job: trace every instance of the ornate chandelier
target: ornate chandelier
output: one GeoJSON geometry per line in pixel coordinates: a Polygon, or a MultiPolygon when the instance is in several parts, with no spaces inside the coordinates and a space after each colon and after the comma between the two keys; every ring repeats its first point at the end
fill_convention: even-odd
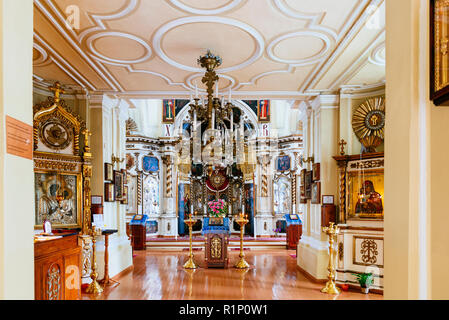
{"type": "Polygon", "coordinates": [[[223,63],[220,57],[213,54],[208,50],[207,54],[200,57],[197,61],[206,71],[202,81],[207,86],[207,98],[200,99],[198,95],[198,87],[195,88],[195,94],[194,103],[190,104],[190,124],[191,129],[190,150],[192,155],[191,159],[194,164],[203,164],[209,174],[217,168],[228,168],[235,163],[240,165],[245,163],[245,145],[248,149],[248,142],[245,143],[245,133],[244,128],[243,115],[234,114],[234,108],[236,108],[231,102],[231,92],[226,103],[224,97],[219,98],[218,85],[219,78],[215,70],[223,63]],[[237,123],[233,122],[237,119],[237,123]]]}

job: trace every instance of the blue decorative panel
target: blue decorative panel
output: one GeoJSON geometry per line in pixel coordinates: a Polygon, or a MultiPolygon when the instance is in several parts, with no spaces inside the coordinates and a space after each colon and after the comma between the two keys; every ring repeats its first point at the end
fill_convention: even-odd
{"type": "Polygon", "coordinates": [[[154,220],[152,221],[148,221],[146,225],[146,233],[149,234],[154,234],[158,232],[158,222],[154,220]]]}
{"type": "Polygon", "coordinates": [[[289,156],[287,154],[286,156],[278,157],[277,164],[277,170],[280,171],[285,171],[290,170],[291,166],[291,160],[289,156]]]}
{"type": "Polygon", "coordinates": [[[159,170],[159,161],[156,157],[146,156],[143,159],[143,164],[142,166],[144,171],[149,172],[158,172],[159,170]]]}

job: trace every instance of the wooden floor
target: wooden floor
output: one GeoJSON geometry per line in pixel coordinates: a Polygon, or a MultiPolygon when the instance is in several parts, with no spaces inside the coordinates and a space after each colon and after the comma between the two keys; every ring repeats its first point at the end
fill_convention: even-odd
{"type": "MultiPolygon", "coordinates": [[[[383,295],[371,294],[366,295],[355,291],[342,292],[338,297],[320,293],[323,284],[311,283],[296,267],[296,258],[292,257],[295,251],[279,250],[270,250],[268,251],[245,251],[246,259],[252,267],[248,270],[242,271],[234,268],[222,269],[209,269],[201,268],[194,270],[186,270],[182,267],[187,258],[187,252],[159,251],[135,251],[134,264],[134,269],[120,278],[120,285],[106,288],[103,294],[96,297],[91,295],[83,294],[83,299],[108,300],[140,300],[145,299],[158,300],[302,300],[350,299],[355,300],[378,300],[383,299],[383,295]]],[[[194,252],[196,262],[201,266],[205,255],[201,252],[194,252]]],[[[238,258],[238,251],[229,251],[231,267],[238,258]]]]}

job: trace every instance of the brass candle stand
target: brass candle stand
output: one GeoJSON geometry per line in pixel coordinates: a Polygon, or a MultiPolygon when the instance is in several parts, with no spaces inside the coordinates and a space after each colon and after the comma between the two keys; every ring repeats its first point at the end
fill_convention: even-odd
{"type": "Polygon", "coordinates": [[[243,213],[241,213],[236,221],[240,226],[240,249],[239,260],[235,265],[234,267],[240,269],[245,269],[250,267],[248,263],[246,262],[244,258],[245,256],[243,250],[243,239],[244,229],[245,225],[250,221],[247,219],[247,215],[246,218],[243,213]]]}
{"type": "Polygon", "coordinates": [[[95,226],[92,226],[91,237],[92,235],[92,268],[91,277],[92,281],[88,288],[86,289],[86,293],[93,294],[101,294],[103,291],[103,289],[97,281],[98,276],[96,260],[96,236],[99,235],[95,226]]]}
{"type": "Polygon", "coordinates": [[[334,238],[340,231],[338,227],[334,225],[332,221],[329,227],[323,227],[323,231],[328,235],[329,239],[329,259],[328,272],[329,270],[328,280],[325,286],[320,292],[325,293],[337,295],[341,293],[340,289],[336,287],[335,280],[334,256],[335,252],[334,247],[334,238]]]}
{"type": "Polygon", "coordinates": [[[196,222],[197,221],[192,219],[192,214],[190,214],[188,220],[184,220],[184,221],[189,227],[190,246],[189,249],[189,258],[187,262],[185,263],[183,267],[186,269],[194,269],[198,268],[197,264],[194,261],[193,257],[192,240],[192,227],[196,222]]]}

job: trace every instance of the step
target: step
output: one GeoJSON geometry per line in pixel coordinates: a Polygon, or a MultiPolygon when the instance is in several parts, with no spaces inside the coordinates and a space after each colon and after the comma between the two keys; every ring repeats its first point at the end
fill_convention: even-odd
{"type": "MultiPolygon", "coordinates": [[[[151,240],[147,240],[146,245],[147,250],[181,250],[188,249],[190,244],[189,240],[184,240],[166,239],[160,238],[162,239],[151,240]]],[[[243,245],[245,249],[255,250],[276,249],[286,249],[286,243],[285,239],[281,240],[265,240],[251,239],[249,240],[245,240],[243,245]]],[[[192,241],[192,247],[195,250],[201,249],[202,251],[205,245],[204,240],[196,239],[192,241]]],[[[240,249],[240,240],[230,240],[228,246],[230,250],[240,249]]]]}

